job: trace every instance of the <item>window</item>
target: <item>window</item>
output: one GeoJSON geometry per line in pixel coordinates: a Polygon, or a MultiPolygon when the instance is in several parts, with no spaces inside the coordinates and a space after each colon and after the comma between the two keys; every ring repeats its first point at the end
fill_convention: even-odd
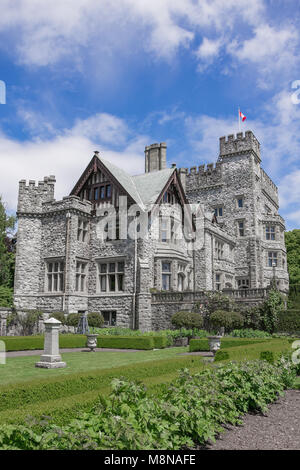
{"type": "Polygon", "coordinates": [[[104,319],[104,326],[115,326],[116,324],[116,311],[101,311],[101,313],[104,319]]]}
{"type": "Polygon", "coordinates": [[[48,262],[47,265],[47,288],[48,292],[61,292],[63,291],[64,283],[64,262],[59,261],[56,261],[52,262],[48,262]]]}
{"type": "Polygon", "coordinates": [[[166,216],[160,216],[159,223],[160,221],[160,241],[163,242],[167,242],[176,243],[176,232],[178,227],[176,224],[174,217],[166,216]]]}
{"type": "Polygon", "coordinates": [[[167,262],[162,262],[162,290],[168,291],[170,290],[171,282],[171,263],[167,262]]]}
{"type": "Polygon", "coordinates": [[[268,266],[271,267],[277,267],[278,263],[277,252],[268,252],[268,266]]]}
{"type": "Polygon", "coordinates": [[[81,262],[78,261],[76,264],[76,292],[85,292],[86,290],[86,273],[87,263],[81,262]]]}
{"type": "Polygon", "coordinates": [[[245,235],[245,231],[244,222],[240,221],[239,223],[238,221],[238,225],[239,235],[240,237],[244,237],[245,235]]]}
{"type": "Polygon", "coordinates": [[[88,229],[89,227],[89,223],[87,220],[79,219],[78,221],[78,225],[77,240],[79,241],[83,241],[83,242],[87,240],[88,229]]]}
{"type": "Polygon", "coordinates": [[[223,215],[223,207],[216,207],[214,210],[216,218],[217,217],[219,217],[217,216],[222,217],[223,215]]]}
{"type": "Polygon", "coordinates": [[[184,275],[181,273],[179,273],[178,276],[178,284],[177,288],[180,292],[184,290],[184,275]]]}
{"type": "Polygon", "coordinates": [[[245,288],[249,288],[249,279],[247,278],[243,278],[245,279],[238,279],[237,284],[238,282],[238,288],[240,289],[245,288]]]}
{"type": "Polygon", "coordinates": [[[216,274],[216,290],[219,290],[217,291],[221,290],[221,276],[220,274],[216,274]]]}
{"type": "Polygon", "coordinates": [[[95,188],[94,191],[94,200],[98,200],[99,196],[99,188],[95,188]]]}
{"type": "Polygon", "coordinates": [[[111,185],[107,185],[106,188],[106,197],[109,198],[111,197],[111,185]]]}
{"type": "Polygon", "coordinates": [[[215,244],[215,255],[217,259],[223,259],[224,249],[223,251],[224,245],[224,244],[220,242],[216,241],[215,244]]]}
{"type": "Polygon", "coordinates": [[[103,263],[99,263],[99,280],[100,292],[124,292],[124,261],[117,261],[115,262],[103,263]]]}
{"type": "Polygon", "coordinates": [[[237,200],[237,204],[239,208],[243,208],[244,206],[244,199],[243,197],[239,197],[237,200]]]}
{"type": "Polygon", "coordinates": [[[273,226],[266,226],[266,240],[275,240],[275,227],[273,226]]]}

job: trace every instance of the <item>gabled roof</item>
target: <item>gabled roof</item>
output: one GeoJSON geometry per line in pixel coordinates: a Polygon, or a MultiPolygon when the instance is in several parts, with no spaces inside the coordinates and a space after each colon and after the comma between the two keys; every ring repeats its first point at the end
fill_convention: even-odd
{"type": "Polygon", "coordinates": [[[142,209],[144,205],[142,199],[133,181],[133,177],[126,172],[120,168],[114,165],[110,162],[98,156],[98,158],[121,185],[125,190],[142,209]]]}
{"type": "Polygon", "coordinates": [[[174,168],[170,168],[148,173],[135,176],[132,177],[135,185],[143,202],[146,207],[155,203],[169,180],[171,176],[174,172],[174,168]]]}
{"type": "Polygon", "coordinates": [[[109,161],[102,158],[95,154],[82,175],[72,190],[71,194],[78,194],[95,167],[104,167],[112,177],[141,208],[143,210],[150,209],[151,205],[156,203],[159,197],[176,170],[175,168],[169,168],[157,171],[134,176],[129,175],[126,171],[116,166],[109,161]]]}

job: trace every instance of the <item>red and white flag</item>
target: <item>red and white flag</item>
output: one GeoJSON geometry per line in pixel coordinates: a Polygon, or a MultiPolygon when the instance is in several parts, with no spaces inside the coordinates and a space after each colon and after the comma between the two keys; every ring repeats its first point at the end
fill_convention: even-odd
{"type": "Polygon", "coordinates": [[[246,116],[239,110],[239,115],[243,123],[246,119],[246,116]]]}

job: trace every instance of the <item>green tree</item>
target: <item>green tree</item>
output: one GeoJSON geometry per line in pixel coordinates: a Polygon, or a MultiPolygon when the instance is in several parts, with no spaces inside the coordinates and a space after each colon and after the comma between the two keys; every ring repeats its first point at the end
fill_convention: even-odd
{"type": "Polygon", "coordinates": [[[14,216],[10,216],[6,213],[6,209],[2,201],[2,197],[0,195],[0,286],[11,288],[13,287],[14,269],[15,257],[13,243],[13,232],[15,225],[16,219],[14,216]]]}
{"type": "Polygon", "coordinates": [[[300,284],[300,229],[295,229],[291,231],[285,232],[285,240],[287,251],[287,258],[288,268],[290,280],[290,284],[300,284]]]}

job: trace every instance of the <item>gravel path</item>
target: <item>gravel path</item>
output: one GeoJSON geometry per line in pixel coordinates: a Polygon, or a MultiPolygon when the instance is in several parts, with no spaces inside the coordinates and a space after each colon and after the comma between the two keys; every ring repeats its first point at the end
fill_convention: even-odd
{"type": "Polygon", "coordinates": [[[215,444],[207,445],[204,449],[213,450],[300,450],[300,390],[287,390],[284,397],[282,397],[276,402],[270,405],[266,415],[256,414],[247,414],[243,420],[243,425],[239,426],[230,426],[226,427],[226,431],[220,435],[215,444]]]}

